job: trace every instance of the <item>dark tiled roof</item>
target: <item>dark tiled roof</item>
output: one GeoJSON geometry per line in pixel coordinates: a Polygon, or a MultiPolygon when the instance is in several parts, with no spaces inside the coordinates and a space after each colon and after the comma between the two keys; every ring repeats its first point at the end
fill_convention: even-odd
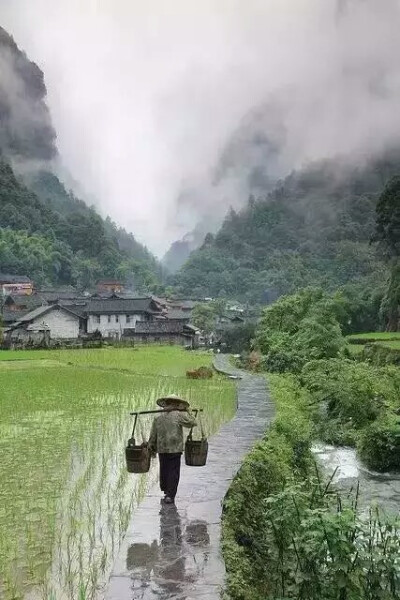
{"type": "Polygon", "coordinates": [[[4,302],[5,306],[13,305],[21,307],[28,307],[30,310],[38,306],[45,304],[45,301],[38,294],[34,294],[28,295],[24,294],[16,295],[18,294],[10,295],[7,295],[4,302]]]}
{"type": "Polygon", "coordinates": [[[33,310],[28,312],[22,316],[18,315],[18,320],[13,324],[12,328],[18,327],[18,326],[29,323],[39,317],[43,316],[49,312],[53,310],[64,310],[69,313],[73,314],[77,317],[81,317],[76,312],[65,307],[56,305],[49,305],[45,306],[41,306],[33,310]]]}
{"type": "Polygon", "coordinates": [[[39,291],[38,294],[41,298],[47,302],[56,302],[60,300],[71,300],[85,298],[82,294],[81,296],[76,290],[67,291],[69,290],[45,290],[43,291],[39,291]]]}
{"type": "Polygon", "coordinates": [[[0,284],[2,283],[6,284],[21,283],[31,283],[31,280],[26,276],[15,275],[0,273],[0,284]]]}
{"type": "Polygon", "coordinates": [[[47,305],[43,306],[40,306],[35,309],[27,312],[25,314],[21,316],[19,314],[17,321],[16,320],[16,325],[22,323],[28,323],[35,319],[36,318],[41,316],[45,314],[51,310],[52,308],[51,306],[47,305]]]}
{"type": "Polygon", "coordinates": [[[89,299],[87,306],[87,314],[110,314],[143,313],[155,314],[160,312],[160,309],[152,297],[145,297],[141,298],[121,298],[99,299],[89,299]]]}
{"type": "Polygon", "coordinates": [[[81,304],[77,304],[64,301],[63,301],[58,304],[70,312],[82,318],[86,317],[87,304],[85,303],[81,304]]]}
{"type": "Polygon", "coordinates": [[[2,318],[3,322],[5,325],[9,325],[13,323],[19,319],[24,315],[27,314],[28,310],[24,311],[11,311],[3,310],[2,318]]]}
{"type": "Polygon", "coordinates": [[[180,305],[183,310],[191,310],[199,303],[191,300],[184,300],[180,302],[180,305]]]}
{"type": "Polygon", "coordinates": [[[166,315],[167,319],[176,320],[183,320],[188,322],[190,319],[190,313],[189,315],[187,311],[184,311],[179,309],[174,308],[167,310],[166,315]]]}

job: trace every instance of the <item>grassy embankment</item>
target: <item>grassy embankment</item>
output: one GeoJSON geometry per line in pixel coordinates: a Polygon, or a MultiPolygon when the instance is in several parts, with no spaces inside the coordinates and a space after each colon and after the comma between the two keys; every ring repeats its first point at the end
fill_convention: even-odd
{"type": "Polygon", "coordinates": [[[245,460],[227,495],[224,505],[223,534],[223,551],[227,568],[227,592],[231,600],[271,600],[291,598],[306,600],[351,600],[384,598],[388,600],[398,599],[400,593],[399,550],[397,540],[400,523],[387,522],[377,513],[372,512],[367,522],[358,517],[356,496],[351,499],[339,497],[316,471],[310,449],[317,407],[310,402],[310,394],[295,375],[272,375],[268,377],[277,410],[277,418],[263,440],[257,444],[245,460]]]}
{"type": "MultiPolygon", "coordinates": [[[[174,347],[149,347],[138,349],[118,349],[0,352],[0,529],[0,598],[16,600],[29,596],[57,600],[62,590],[62,598],[93,597],[99,584],[106,578],[134,507],[146,491],[149,480],[154,479],[154,470],[147,476],[129,475],[125,469],[124,446],[131,432],[132,422],[128,411],[154,408],[157,397],[169,393],[177,393],[189,399],[192,405],[204,408],[205,425],[210,434],[217,430],[221,423],[233,416],[235,409],[235,389],[232,383],[215,376],[212,380],[196,381],[186,379],[185,370],[211,363],[212,355],[187,351],[174,347]]],[[[139,440],[148,433],[152,417],[146,417],[137,433],[139,440]]]]}

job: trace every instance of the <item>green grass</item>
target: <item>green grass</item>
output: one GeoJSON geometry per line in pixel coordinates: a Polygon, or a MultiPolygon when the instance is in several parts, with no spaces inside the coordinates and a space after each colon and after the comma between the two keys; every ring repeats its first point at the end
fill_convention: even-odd
{"type": "MultiPolygon", "coordinates": [[[[77,599],[80,586],[86,588],[86,598],[94,597],[97,586],[106,579],[134,508],[156,476],[156,463],[148,476],[129,475],[125,469],[124,448],[132,427],[131,410],[156,408],[156,398],[167,393],[176,393],[188,399],[192,406],[203,407],[205,427],[209,434],[216,432],[221,424],[233,416],[235,409],[235,389],[233,384],[218,377],[205,381],[189,380],[184,377],[186,369],[211,363],[211,355],[184,351],[175,347],[149,347],[136,350],[115,348],[84,350],[3,352],[0,367],[0,576],[0,597],[5,600],[15,600],[28,597],[77,599]]],[[[152,417],[145,417],[137,432],[138,441],[148,436],[152,417]]]]}

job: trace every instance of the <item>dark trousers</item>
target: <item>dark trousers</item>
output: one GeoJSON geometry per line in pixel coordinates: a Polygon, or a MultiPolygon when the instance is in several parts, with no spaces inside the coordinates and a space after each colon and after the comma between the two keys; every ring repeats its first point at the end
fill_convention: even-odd
{"type": "Polygon", "coordinates": [[[160,473],[160,489],[169,497],[174,499],[176,495],[180,477],[181,457],[182,453],[159,453],[160,473]]]}

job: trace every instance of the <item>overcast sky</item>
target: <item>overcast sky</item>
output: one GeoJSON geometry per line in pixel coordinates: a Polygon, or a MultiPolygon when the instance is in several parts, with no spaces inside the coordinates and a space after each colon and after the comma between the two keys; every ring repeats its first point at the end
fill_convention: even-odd
{"type": "Polygon", "coordinates": [[[163,254],[170,242],[182,236],[201,218],[207,217],[215,202],[239,204],[247,199],[231,188],[232,198],[207,192],[210,175],[227,140],[245,114],[273,96],[285,104],[286,152],[290,164],[297,167],[312,159],[348,152],[354,156],[368,154],[396,140],[399,132],[400,69],[399,0],[7,0],[0,0],[0,22],[44,72],[48,91],[48,102],[58,137],[57,145],[66,168],[95,202],[102,214],[108,214],[158,254],[163,254]],[[186,211],[176,200],[182,188],[199,185],[199,203],[186,211]]]}

